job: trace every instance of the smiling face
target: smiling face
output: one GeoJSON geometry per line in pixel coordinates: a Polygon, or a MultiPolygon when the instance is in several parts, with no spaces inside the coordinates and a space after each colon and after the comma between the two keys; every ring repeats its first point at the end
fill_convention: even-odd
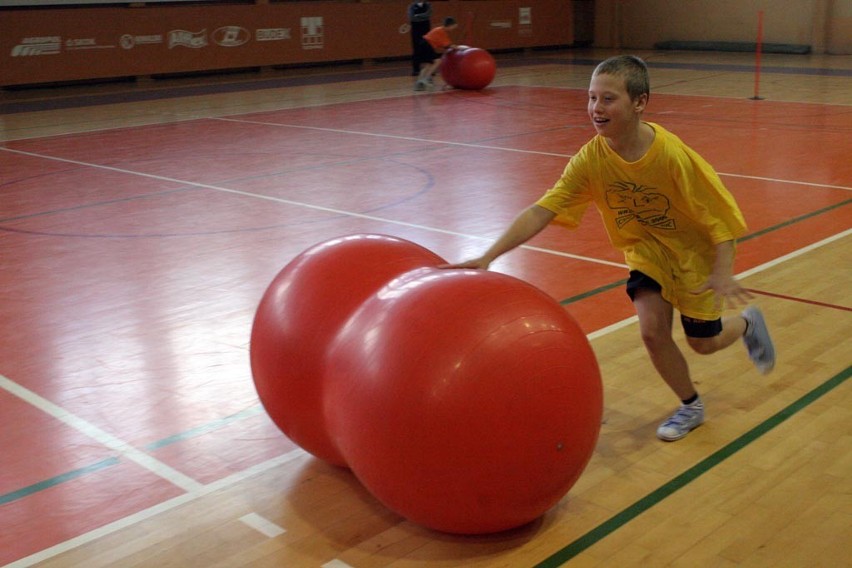
{"type": "Polygon", "coordinates": [[[641,94],[632,100],[627,90],[626,81],[621,75],[606,73],[595,73],[592,77],[589,88],[588,113],[598,134],[613,139],[619,139],[636,132],[641,122],[641,116],[648,99],[647,94],[641,94]]]}

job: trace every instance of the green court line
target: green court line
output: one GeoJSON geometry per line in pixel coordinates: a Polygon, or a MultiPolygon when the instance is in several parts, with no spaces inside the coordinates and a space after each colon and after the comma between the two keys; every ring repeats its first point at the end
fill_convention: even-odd
{"type": "Polygon", "coordinates": [[[568,305],[607,291],[616,288],[626,285],[628,279],[623,279],[618,281],[617,281],[583,293],[563,300],[559,302],[562,305],[568,305]]]}
{"type": "Polygon", "coordinates": [[[778,426],[847,380],[852,374],[852,366],[850,366],[730,443],[723,447],[700,462],[636,502],[558,551],[538,564],[533,568],[556,568],[564,564],[679,490],[778,426]]]}
{"type": "Polygon", "coordinates": [[[846,200],[811,212],[788,220],[783,222],[749,234],[739,239],[739,242],[743,242],[786,227],[808,219],[815,216],[823,214],[850,204],[852,203],[852,199],[848,199],[846,200]]]}
{"type": "Polygon", "coordinates": [[[148,444],[145,447],[146,450],[151,451],[210,432],[221,428],[241,419],[256,415],[262,413],[262,406],[256,405],[239,412],[208,423],[148,444]]]}
{"type": "MultiPolygon", "coordinates": [[[[70,471],[17,490],[0,496],[0,506],[86,475],[120,463],[118,457],[111,457],[85,467],[70,471]]],[[[148,444],[145,448],[150,451],[175,443],[186,440],[223,427],[233,422],[262,413],[262,408],[259,404],[247,409],[175,435],[148,444]]]]}
{"type": "Polygon", "coordinates": [[[110,457],[85,467],[70,471],[6,494],[0,496],[0,506],[56,486],[60,484],[106,468],[118,464],[120,460],[116,457],[110,457]]]}
{"type": "MultiPolygon", "coordinates": [[[[823,214],[852,203],[852,199],[847,199],[836,204],[825,207],[788,220],[783,222],[746,235],[738,240],[738,242],[743,242],[789,226],[808,219],[815,216],[823,214]]],[[[623,279],[597,288],[581,294],[561,300],[559,303],[564,306],[574,303],[618,287],[625,285],[628,279],[623,279]]]]}

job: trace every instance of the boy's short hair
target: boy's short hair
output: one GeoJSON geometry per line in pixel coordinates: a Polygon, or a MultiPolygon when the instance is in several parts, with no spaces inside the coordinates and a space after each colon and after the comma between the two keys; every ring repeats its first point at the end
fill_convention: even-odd
{"type": "Polygon", "coordinates": [[[650,96],[650,82],[648,70],[645,63],[641,58],[631,55],[619,55],[607,59],[598,65],[593,72],[593,76],[601,74],[608,74],[622,77],[625,81],[626,89],[632,101],[644,94],[650,96]]]}
{"type": "Polygon", "coordinates": [[[443,23],[444,28],[445,27],[449,27],[457,24],[456,20],[452,17],[446,17],[443,23]]]}

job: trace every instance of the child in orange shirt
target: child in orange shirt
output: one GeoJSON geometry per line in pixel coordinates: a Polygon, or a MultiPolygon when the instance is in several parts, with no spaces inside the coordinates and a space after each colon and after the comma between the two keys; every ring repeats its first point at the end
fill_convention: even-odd
{"type": "Polygon", "coordinates": [[[447,17],[444,21],[442,26],[437,26],[424,35],[419,46],[419,61],[423,66],[414,87],[415,91],[422,91],[432,84],[432,78],[437,72],[440,67],[442,52],[456,47],[448,33],[458,28],[455,18],[447,17]]]}

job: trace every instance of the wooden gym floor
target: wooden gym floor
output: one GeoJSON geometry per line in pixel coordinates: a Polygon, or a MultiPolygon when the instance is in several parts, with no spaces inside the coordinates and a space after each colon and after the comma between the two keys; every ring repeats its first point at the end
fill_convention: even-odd
{"type": "Polygon", "coordinates": [[[432,532],[401,519],[373,499],[348,472],[313,459],[284,438],[259,407],[248,365],[248,340],[254,309],[270,280],[291,258],[315,243],[350,233],[385,233],[412,240],[453,261],[481,252],[518,211],[551,185],[572,153],[593,134],[584,107],[591,66],[610,52],[568,50],[498,55],[498,77],[487,91],[415,93],[404,62],[0,92],[0,315],[0,457],[0,566],[194,566],[276,566],[316,568],[594,566],[848,566],[852,523],[852,340],[852,254],[852,56],[764,56],[758,101],[750,54],[647,52],[653,89],[647,117],[676,132],[714,164],[744,210],[751,231],[740,243],[736,270],[768,317],[780,357],[774,374],[759,376],[739,345],[709,358],[687,353],[708,410],[708,423],[671,445],[656,440],[653,430],[678,404],[648,363],[623,286],[625,271],[619,254],[610,248],[595,212],[573,233],[554,227],[495,264],[494,269],[528,280],[559,300],[588,333],[601,365],[605,387],[605,418],[596,452],[581,479],[558,505],[533,524],[496,536],[460,537],[432,532]]]}

